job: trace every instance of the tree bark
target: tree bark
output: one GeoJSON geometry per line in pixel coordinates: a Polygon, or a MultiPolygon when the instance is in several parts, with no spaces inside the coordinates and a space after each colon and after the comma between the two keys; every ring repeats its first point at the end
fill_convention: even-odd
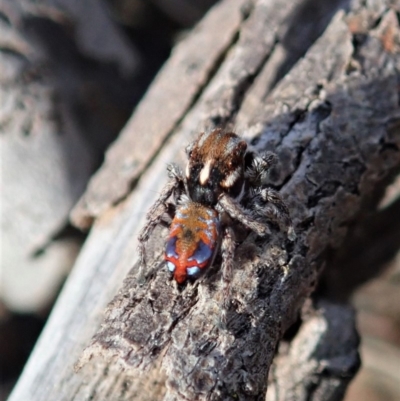
{"type": "Polygon", "coordinates": [[[291,341],[282,341],[270,372],[268,383],[268,389],[266,401],[287,400],[305,401],[310,400],[314,401],[341,400],[349,382],[353,377],[360,365],[360,358],[358,354],[359,338],[354,323],[354,311],[346,306],[333,304],[325,300],[320,300],[315,304],[316,308],[310,307],[304,309],[303,317],[304,321],[299,330],[291,341]]]}
{"type": "MultiPolygon", "coordinates": [[[[74,212],[74,221],[86,226],[95,218],[91,233],[18,385],[9,401],[51,399],[55,393],[58,400],[159,400],[259,400],[265,398],[268,374],[282,336],[298,319],[301,309],[315,287],[327,254],[341,246],[347,232],[363,211],[373,209],[387,182],[400,168],[400,122],[398,84],[400,65],[398,9],[387,1],[353,2],[347,12],[340,10],[335,14],[326,30],[282,79],[275,83],[286,63],[278,62],[283,45],[281,32],[290,43],[290,28],[300,23],[301,10],[321,2],[263,0],[251,2],[221,2],[173,54],[121,136],[108,153],[107,160],[74,212]],[[271,174],[270,183],[279,190],[290,206],[298,239],[292,245],[277,229],[267,241],[250,236],[237,247],[232,285],[232,302],[226,327],[220,325],[220,273],[217,262],[207,275],[180,292],[175,289],[161,260],[166,229],[159,228],[152,237],[147,251],[150,258],[150,280],[142,287],[137,284],[136,236],[144,221],[144,214],[166,181],[165,164],[169,161],[182,161],[183,148],[198,131],[223,124],[232,127],[256,148],[277,152],[280,164],[271,174]],[[197,53],[188,51],[196,37],[214,38],[219,35],[216,21],[225,22],[227,7],[232,17],[230,33],[202,74],[195,70],[188,94],[184,94],[182,64],[189,70],[197,53]],[[72,367],[95,332],[93,340],[79,361],[80,371],[75,374],[72,367]],[[103,308],[121,286],[121,279],[129,272],[122,287],[109,305],[103,319],[103,308]],[[181,96],[174,112],[166,113],[162,106],[175,108],[173,95],[181,96]],[[145,149],[150,137],[157,141],[155,148],[145,149]],[[165,85],[168,80],[178,83],[178,88],[165,85]],[[157,94],[164,100],[160,105],[157,94]]],[[[359,363],[353,315],[345,308],[317,301],[314,308],[303,308],[301,327],[275,361],[268,400],[340,400],[359,363]],[[305,364],[305,368],[295,374],[283,373],[305,364]]],[[[198,48],[201,57],[208,53],[198,48]]]]}

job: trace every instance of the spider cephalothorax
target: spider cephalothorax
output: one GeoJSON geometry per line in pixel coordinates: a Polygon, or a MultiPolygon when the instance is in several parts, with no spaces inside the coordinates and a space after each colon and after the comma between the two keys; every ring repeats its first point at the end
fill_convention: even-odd
{"type": "Polygon", "coordinates": [[[203,133],[187,148],[188,160],[186,171],[186,177],[188,186],[189,196],[193,201],[213,206],[216,204],[221,193],[225,193],[234,198],[239,198],[243,191],[245,174],[244,156],[247,148],[247,143],[235,134],[223,132],[220,128],[209,133],[203,133]]]}

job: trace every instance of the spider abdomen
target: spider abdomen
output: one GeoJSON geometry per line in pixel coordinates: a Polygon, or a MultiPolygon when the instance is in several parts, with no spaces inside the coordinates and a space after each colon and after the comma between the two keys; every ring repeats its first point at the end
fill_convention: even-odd
{"type": "Polygon", "coordinates": [[[188,277],[195,278],[211,264],[216,253],[219,241],[220,231],[220,223],[218,214],[215,210],[198,203],[186,199],[177,209],[173,220],[171,224],[170,231],[166,246],[165,254],[165,258],[168,268],[173,274],[176,281],[180,284],[184,283],[188,277]]]}

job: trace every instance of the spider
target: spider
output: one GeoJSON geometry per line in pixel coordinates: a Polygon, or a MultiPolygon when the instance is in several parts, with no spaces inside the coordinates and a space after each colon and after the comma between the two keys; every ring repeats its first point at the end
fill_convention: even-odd
{"type": "Polygon", "coordinates": [[[155,227],[163,221],[164,213],[169,212],[173,216],[164,256],[168,267],[178,284],[184,284],[188,278],[195,279],[212,263],[217,252],[221,247],[222,264],[223,298],[228,299],[228,291],[235,251],[235,224],[239,223],[259,236],[264,236],[270,233],[268,222],[274,222],[286,229],[289,239],[293,241],[295,237],[288,209],[278,192],[264,185],[267,172],[276,161],[276,156],[271,153],[258,154],[253,150],[249,150],[246,142],[233,132],[225,132],[221,129],[216,129],[208,133],[201,133],[196,140],[186,148],[188,160],[185,175],[177,165],[171,163],[167,168],[170,179],[147,214],[147,223],[140,232],[138,238],[141,276],[146,265],[145,254],[145,245],[155,227]],[[175,200],[175,206],[167,202],[172,196],[175,200]]]}

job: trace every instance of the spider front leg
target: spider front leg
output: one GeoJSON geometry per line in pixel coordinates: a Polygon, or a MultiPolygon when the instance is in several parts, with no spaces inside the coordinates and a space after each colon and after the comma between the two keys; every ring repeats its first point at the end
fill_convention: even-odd
{"type": "Polygon", "coordinates": [[[220,196],[216,208],[227,213],[232,219],[238,221],[246,227],[254,232],[259,236],[264,236],[270,233],[268,225],[255,219],[251,213],[245,209],[236,201],[227,195],[224,194],[220,196]]]}
{"type": "Polygon", "coordinates": [[[252,157],[250,166],[246,169],[245,176],[246,180],[249,182],[250,186],[254,188],[258,187],[264,183],[270,168],[277,163],[277,157],[274,153],[270,152],[266,152],[261,154],[256,154],[252,153],[252,157]]]}
{"type": "Polygon", "coordinates": [[[182,171],[174,164],[170,164],[167,168],[170,179],[168,183],[163,188],[158,198],[146,214],[146,223],[139,233],[138,238],[138,252],[140,264],[139,271],[139,277],[141,281],[143,278],[143,273],[146,266],[145,246],[151,234],[155,228],[161,221],[164,214],[168,211],[169,207],[167,200],[173,195],[177,198],[183,193],[184,187],[184,177],[182,171]]]}
{"type": "Polygon", "coordinates": [[[296,237],[287,205],[276,190],[269,188],[262,188],[256,191],[255,191],[250,201],[251,205],[251,209],[255,211],[260,218],[266,219],[282,227],[286,230],[289,240],[293,241],[296,237]]]}

